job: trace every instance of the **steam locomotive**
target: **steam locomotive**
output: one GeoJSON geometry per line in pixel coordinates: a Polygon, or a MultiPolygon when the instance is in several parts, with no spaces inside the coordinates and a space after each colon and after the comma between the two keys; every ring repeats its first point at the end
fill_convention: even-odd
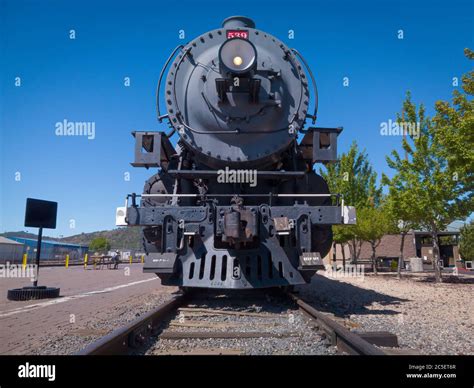
{"type": "Polygon", "coordinates": [[[116,225],[142,226],[145,254],[144,272],[157,273],[164,285],[192,287],[239,289],[288,286],[307,283],[316,271],[324,267],[322,259],[329,251],[332,244],[332,224],[355,224],[355,208],[344,205],[343,199],[337,194],[331,194],[324,179],[313,171],[314,164],[335,162],[337,153],[337,138],[342,128],[304,127],[308,118],[315,124],[317,112],[317,90],[313,75],[300,53],[266,32],[256,28],[254,21],[241,15],[225,19],[221,28],[207,32],[174,50],[163,67],[158,82],[156,99],[158,120],[169,122],[170,132],[132,132],[135,139],[135,167],[158,168],[145,184],[142,195],[128,194],[124,207],[117,208],[116,225]],[[314,108],[310,114],[310,81],[315,93],[314,108]],[[167,112],[163,115],[160,102],[162,91],[167,112]],[[175,148],[170,141],[173,136],[178,138],[175,148]]]}

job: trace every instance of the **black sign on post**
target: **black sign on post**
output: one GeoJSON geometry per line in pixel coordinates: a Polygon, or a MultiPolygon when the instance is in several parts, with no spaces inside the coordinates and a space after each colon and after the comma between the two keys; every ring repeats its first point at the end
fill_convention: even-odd
{"type": "Polygon", "coordinates": [[[25,227],[33,227],[55,229],[56,227],[57,210],[58,204],[57,202],[48,201],[30,198],[27,198],[26,206],[25,221],[25,227]]]}
{"type": "Polygon", "coordinates": [[[54,229],[56,228],[57,211],[58,203],[56,202],[42,200],[30,198],[27,197],[25,219],[25,227],[38,227],[39,229],[36,254],[36,260],[37,272],[33,287],[37,287],[39,273],[40,259],[42,236],[43,228],[54,229]]]}
{"type": "Polygon", "coordinates": [[[58,203],[56,202],[27,198],[25,218],[25,227],[35,227],[39,228],[36,254],[36,275],[33,286],[29,286],[21,288],[9,289],[7,296],[8,300],[23,301],[34,299],[53,298],[59,297],[60,293],[60,289],[55,287],[38,286],[38,280],[40,263],[41,247],[43,228],[56,229],[56,223],[58,203]]]}

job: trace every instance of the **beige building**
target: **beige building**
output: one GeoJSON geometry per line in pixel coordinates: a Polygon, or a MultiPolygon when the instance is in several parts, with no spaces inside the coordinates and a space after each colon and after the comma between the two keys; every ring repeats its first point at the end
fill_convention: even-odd
{"type": "Polygon", "coordinates": [[[3,264],[9,262],[12,264],[17,263],[15,264],[21,263],[24,251],[24,244],[18,242],[7,238],[0,235],[0,263],[3,264]]]}
{"type": "MultiPolygon", "coordinates": [[[[420,231],[412,231],[405,236],[404,245],[404,261],[408,262],[411,257],[419,257],[423,259],[423,263],[427,265],[432,265],[433,252],[431,235],[429,233],[420,231]]],[[[440,250],[440,257],[444,267],[455,266],[456,261],[459,260],[459,232],[440,232],[438,235],[438,242],[440,250]]],[[[398,262],[398,258],[400,254],[401,235],[394,235],[385,235],[376,249],[376,255],[379,267],[389,267],[393,260],[398,262]]],[[[369,243],[363,242],[361,248],[359,259],[359,263],[370,262],[372,254],[372,249],[369,243]]],[[[342,247],[338,244],[336,248],[336,260],[338,263],[343,261],[342,247]]],[[[351,262],[351,256],[349,247],[346,243],[344,251],[347,264],[351,262]]],[[[325,262],[329,263],[333,257],[332,250],[325,258],[325,262]]]]}

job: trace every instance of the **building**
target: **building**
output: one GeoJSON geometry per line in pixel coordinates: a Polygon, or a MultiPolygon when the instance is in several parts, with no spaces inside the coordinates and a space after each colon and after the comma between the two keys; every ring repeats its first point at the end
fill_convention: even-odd
{"type": "MultiPolygon", "coordinates": [[[[438,233],[438,244],[440,252],[440,258],[444,267],[453,267],[456,265],[456,261],[460,260],[459,249],[459,232],[452,232],[447,231],[438,233]]],[[[417,257],[421,257],[425,261],[431,262],[433,256],[432,245],[432,236],[428,233],[422,232],[414,232],[416,241],[415,242],[417,257]]]]}
{"type": "Polygon", "coordinates": [[[0,236],[0,263],[2,264],[7,262],[14,263],[21,263],[24,251],[24,244],[5,237],[0,236]]]}
{"type": "MultiPolygon", "coordinates": [[[[428,267],[432,267],[433,250],[432,243],[432,238],[430,232],[416,231],[411,231],[405,236],[403,254],[405,263],[409,262],[410,258],[417,257],[422,258],[424,264],[428,267]]],[[[438,243],[443,267],[454,267],[460,258],[459,253],[459,232],[446,231],[438,233],[438,243]]],[[[401,235],[391,234],[383,237],[376,249],[377,262],[379,267],[390,267],[393,262],[397,262],[400,254],[401,240],[401,235]]],[[[370,262],[371,265],[372,250],[371,245],[367,242],[363,242],[361,248],[359,259],[359,263],[370,262]]],[[[336,259],[339,263],[343,261],[343,253],[339,244],[336,248],[336,259]]],[[[346,244],[344,251],[344,255],[347,263],[352,259],[349,248],[346,244]]],[[[328,256],[330,259],[332,252],[328,256]]]]}
{"type": "MultiPolygon", "coordinates": [[[[42,240],[41,249],[41,260],[57,261],[61,261],[65,259],[66,255],[69,255],[70,262],[75,261],[82,260],[88,251],[88,246],[81,245],[48,240],[42,240]]],[[[37,240],[35,239],[19,237],[10,237],[9,239],[13,240],[24,245],[24,253],[27,253],[29,259],[36,257],[37,240]]]]}

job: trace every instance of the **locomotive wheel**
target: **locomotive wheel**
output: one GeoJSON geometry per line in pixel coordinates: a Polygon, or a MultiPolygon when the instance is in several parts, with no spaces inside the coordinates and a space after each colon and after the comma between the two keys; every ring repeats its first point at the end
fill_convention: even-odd
{"type": "MultiPolygon", "coordinates": [[[[173,182],[172,178],[168,175],[160,172],[154,175],[147,180],[144,186],[143,191],[144,194],[166,194],[172,191],[172,186],[173,182]]],[[[161,251],[162,235],[161,236],[162,231],[160,227],[147,227],[142,229],[142,239],[143,247],[146,253],[155,253],[161,251]]],[[[142,197],[141,206],[146,207],[162,206],[170,199],[166,197],[148,197],[143,199],[142,197]]]]}
{"type": "MultiPolygon", "coordinates": [[[[144,186],[143,191],[144,194],[166,194],[172,192],[173,183],[173,179],[169,175],[160,173],[154,175],[147,180],[144,186]]],[[[141,205],[145,207],[149,207],[163,205],[170,199],[166,197],[150,197],[142,199],[141,205]]]]}
{"type": "MultiPolygon", "coordinates": [[[[317,224],[312,226],[311,233],[312,231],[312,252],[319,252],[323,259],[329,252],[332,246],[333,238],[332,226],[328,225],[321,225],[317,224]]],[[[314,193],[329,194],[330,192],[326,181],[318,174],[308,174],[305,184],[305,190],[309,193],[314,193]]],[[[332,202],[331,197],[320,197],[318,198],[311,198],[308,202],[314,206],[331,206],[332,202]]]]}
{"type": "Polygon", "coordinates": [[[142,233],[143,237],[142,236],[143,247],[146,253],[155,253],[161,251],[162,237],[162,227],[148,227],[142,229],[142,233]]]}
{"type": "Polygon", "coordinates": [[[313,252],[319,252],[323,259],[329,252],[331,248],[333,240],[333,234],[331,226],[324,225],[313,225],[311,231],[311,243],[313,252]]]}

